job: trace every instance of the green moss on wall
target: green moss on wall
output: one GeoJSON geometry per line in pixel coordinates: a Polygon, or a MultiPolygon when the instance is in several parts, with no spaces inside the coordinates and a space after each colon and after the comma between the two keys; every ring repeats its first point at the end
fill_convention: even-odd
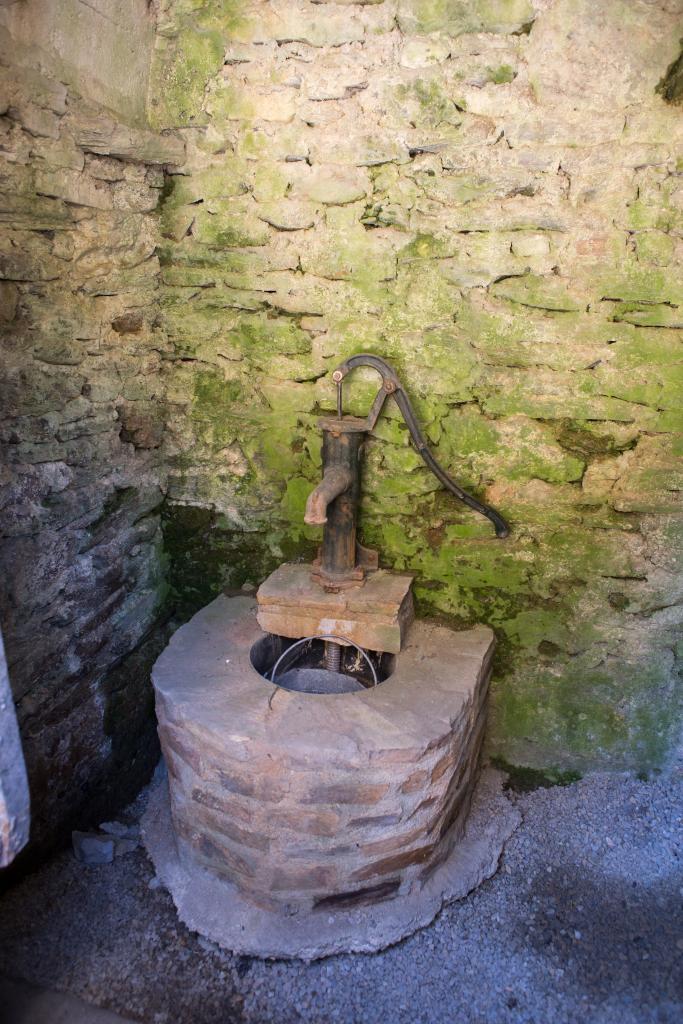
{"type": "Polygon", "coordinates": [[[238,32],[244,22],[243,5],[237,0],[208,0],[200,6],[187,0],[179,0],[173,7],[173,19],[162,25],[158,37],[149,90],[149,118],[152,125],[158,128],[185,126],[203,122],[202,104],[207,83],[222,65],[227,41],[238,32]]]}
{"type": "Polygon", "coordinates": [[[426,33],[441,32],[456,36],[462,33],[484,31],[499,33],[523,31],[533,22],[535,14],[532,5],[525,0],[443,0],[400,0],[398,17],[401,28],[408,32],[426,33]]]}
{"type": "MultiPolygon", "coordinates": [[[[540,86],[539,96],[557,95],[558,109],[528,108],[525,81],[551,73],[534,52],[534,33],[548,31],[540,14],[527,45],[519,42],[535,15],[525,0],[465,4],[443,0],[400,0],[398,22],[412,48],[394,72],[354,63],[368,35],[392,30],[379,6],[321,24],[317,9],[293,23],[264,9],[255,23],[223,4],[182,7],[163,38],[156,82],[159,122],[189,125],[190,161],[162,198],[162,320],[174,350],[167,366],[174,462],[164,526],[174,592],[183,609],[196,608],[226,586],[255,585],[283,559],[311,559],[320,533],[302,523],[304,502],[320,473],[319,415],[335,403],[328,372],[355,351],[377,351],[396,366],[439,458],[466,489],[498,507],[513,525],[510,539],[498,541],[489,524],[444,493],[412,447],[396,408],[389,402],[365,452],[361,534],[389,567],[414,573],[418,610],[459,627],[482,621],[494,627],[499,641],[490,704],[489,750],[507,762],[559,776],[593,766],[649,768],[665,763],[681,713],[675,632],[681,596],[673,555],[683,547],[680,519],[683,295],[677,266],[682,206],[674,156],[640,165],[642,151],[621,137],[625,118],[655,144],[655,97],[624,100],[613,123],[591,118],[604,136],[582,136],[558,89],[540,86]],[[302,82],[289,72],[289,45],[307,53],[302,82]],[[473,51],[454,40],[466,32],[484,32],[473,51]]],[[[346,412],[365,415],[379,383],[371,373],[356,373],[346,391],[346,412]]],[[[588,46],[577,23],[578,45],[588,46]]]]}
{"type": "Polygon", "coordinates": [[[669,66],[656,88],[657,93],[659,93],[666,102],[674,104],[679,104],[683,103],[683,51],[669,66]]]}

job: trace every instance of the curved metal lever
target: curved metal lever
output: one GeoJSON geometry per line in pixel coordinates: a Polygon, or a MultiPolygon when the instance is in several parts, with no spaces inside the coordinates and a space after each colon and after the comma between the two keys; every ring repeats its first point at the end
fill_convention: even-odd
{"type": "Polygon", "coordinates": [[[403,416],[416,449],[426,464],[445,488],[470,508],[485,516],[493,523],[497,537],[502,539],[508,536],[510,532],[509,525],[497,511],[488,505],[479,501],[460,488],[434,457],[420,429],[413,409],[409,399],[392,367],[381,358],[371,354],[362,353],[351,357],[343,363],[333,372],[332,378],[338,388],[337,405],[339,416],[342,410],[342,383],[347,374],[358,366],[369,366],[377,371],[382,378],[382,386],[374,401],[366,421],[368,431],[373,430],[385,401],[387,397],[393,396],[403,416]]]}

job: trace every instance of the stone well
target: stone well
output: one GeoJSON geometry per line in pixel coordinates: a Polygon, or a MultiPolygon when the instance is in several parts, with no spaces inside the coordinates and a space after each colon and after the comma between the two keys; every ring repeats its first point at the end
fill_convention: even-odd
{"type": "Polygon", "coordinates": [[[476,781],[493,642],[492,631],[482,626],[460,633],[422,622],[414,622],[393,674],[379,686],[356,693],[318,695],[292,692],[274,686],[253,668],[251,650],[263,637],[253,599],[219,597],[179,630],[157,662],[153,674],[161,741],[169,778],[155,793],[145,824],[146,841],[157,868],[188,924],[229,948],[258,955],[315,957],[342,949],[377,949],[430,921],[446,899],[463,891],[479,880],[469,847],[456,857],[476,781]]]}

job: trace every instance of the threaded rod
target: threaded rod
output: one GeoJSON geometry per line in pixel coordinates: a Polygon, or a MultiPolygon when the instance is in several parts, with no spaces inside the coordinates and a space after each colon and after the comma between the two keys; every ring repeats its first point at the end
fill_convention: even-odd
{"type": "Polygon", "coordinates": [[[331,672],[339,673],[341,666],[341,645],[335,642],[329,641],[325,641],[325,668],[331,672]]]}

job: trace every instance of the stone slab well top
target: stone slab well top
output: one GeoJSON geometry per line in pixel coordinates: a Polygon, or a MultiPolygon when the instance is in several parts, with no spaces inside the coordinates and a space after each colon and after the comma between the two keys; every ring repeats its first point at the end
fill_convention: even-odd
{"type": "Polygon", "coordinates": [[[318,760],[327,749],[333,758],[356,757],[359,750],[409,750],[423,747],[450,730],[452,717],[472,701],[477,685],[489,668],[494,642],[493,632],[483,625],[458,633],[428,622],[413,622],[395,672],[379,686],[355,693],[321,695],[292,692],[273,685],[256,671],[250,661],[251,646],[264,635],[256,619],[257,606],[253,598],[219,596],[176,632],[155,665],[152,674],[155,690],[167,719],[191,729],[194,723],[202,732],[214,735],[217,743],[237,759],[245,759],[254,745],[277,751],[286,742],[288,752],[318,760]],[[420,701],[415,700],[416,686],[423,692],[420,701]]]}

